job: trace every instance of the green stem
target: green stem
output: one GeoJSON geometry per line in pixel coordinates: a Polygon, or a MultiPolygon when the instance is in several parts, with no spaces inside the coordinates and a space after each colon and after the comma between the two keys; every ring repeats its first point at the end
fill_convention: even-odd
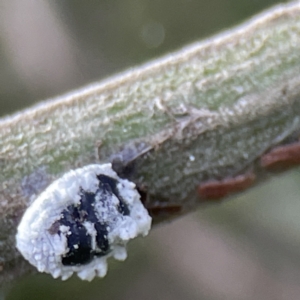
{"type": "Polygon", "coordinates": [[[14,247],[14,236],[19,219],[30,201],[50,183],[68,170],[93,163],[112,162],[118,173],[137,183],[147,196],[146,203],[147,207],[163,205],[180,206],[183,213],[192,210],[200,202],[195,189],[199,183],[212,179],[221,179],[241,173],[255,167],[255,163],[261,154],[300,130],[300,3],[296,2],[274,8],[239,27],[202,42],[194,44],[162,58],[109,79],[45,102],[0,121],[0,162],[2,170],[0,176],[0,194],[1,238],[0,251],[3,264],[2,281],[8,273],[15,277],[20,272],[20,258],[14,247]]]}

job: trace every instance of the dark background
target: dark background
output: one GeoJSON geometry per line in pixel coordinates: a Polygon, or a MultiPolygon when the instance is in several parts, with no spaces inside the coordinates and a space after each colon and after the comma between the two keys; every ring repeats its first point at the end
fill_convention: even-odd
{"type": "MultiPolygon", "coordinates": [[[[123,263],[111,262],[108,276],[103,279],[96,279],[91,283],[82,282],[75,277],[65,282],[52,279],[49,275],[39,274],[25,277],[13,285],[7,299],[144,299],[213,299],[238,299],[300,299],[300,231],[299,170],[296,169],[230,201],[198,211],[173,222],[155,228],[147,238],[134,241],[129,245],[129,258],[123,263]]],[[[55,96],[177,49],[189,43],[211,35],[236,24],[280,1],[262,0],[103,0],[54,0],[50,1],[34,0],[0,0],[0,115],[11,113],[40,100],[55,96]]]]}

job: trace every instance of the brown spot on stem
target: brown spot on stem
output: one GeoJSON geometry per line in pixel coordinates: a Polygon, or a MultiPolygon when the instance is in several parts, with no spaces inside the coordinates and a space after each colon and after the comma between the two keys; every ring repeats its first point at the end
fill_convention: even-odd
{"type": "Polygon", "coordinates": [[[203,199],[212,200],[217,200],[225,197],[231,194],[236,193],[242,191],[246,189],[252,185],[256,178],[255,174],[251,172],[251,173],[242,174],[232,178],[227,178],[221,181],[213,180],[201,184],[198,188],[198,192],[199,196],[203,199]]]}
{"type": "Polygon", "coordinates": [[[267,169],[270,170],[282,170],[296,166],[300,164],[300,144],[299,142],[291,144],[276,147],[266,154],[261,157],[260,163],[262,167],[267,169]]]}

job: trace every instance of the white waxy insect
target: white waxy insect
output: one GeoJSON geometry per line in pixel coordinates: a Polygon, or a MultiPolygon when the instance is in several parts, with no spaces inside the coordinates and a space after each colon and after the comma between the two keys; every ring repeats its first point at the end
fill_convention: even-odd
{"type": "Polygon", "coordinates": [[[147,235],[151,225],[151,218],[141,202],[134,183],[118,177],[109,164],[91,165],[78,169],[70,171],[54,182],[28,207],[18,227],[16,238],[17,247],[24,257],[41,272],[51,273],[54,278],[60,277],[64,280],[68,278],[75,272],[81,279],[91,281],[95,276],[104,277],[107,271],[107,257],[113,257],[118,260],[123,260],[127,257],[126,246],[127,242],[139,235],[147,235]]]}

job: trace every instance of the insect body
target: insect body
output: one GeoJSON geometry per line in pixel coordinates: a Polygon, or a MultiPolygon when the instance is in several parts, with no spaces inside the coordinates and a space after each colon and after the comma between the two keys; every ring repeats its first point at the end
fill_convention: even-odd
{"type": "Polygon", "coordinates": [[[101,277],[105,275],[107,270],[107,258],[111,256],[122,261],[127,255],[125,246],[128,241],[138,235],[146,235],[151,227],[151,219],[146,210],[140,201],[140,196],[133,183],[118,177],[109,164],[102,165],[91,165],[69,172],[51,184],[27,209],[21,221],[16,238],[17,242],[17,247],[24,257],[40,271],[50,273],[56,278],[60,276],[66,279],[76,272],[81,279],[92,280],[96,275],[101,277]]]}

